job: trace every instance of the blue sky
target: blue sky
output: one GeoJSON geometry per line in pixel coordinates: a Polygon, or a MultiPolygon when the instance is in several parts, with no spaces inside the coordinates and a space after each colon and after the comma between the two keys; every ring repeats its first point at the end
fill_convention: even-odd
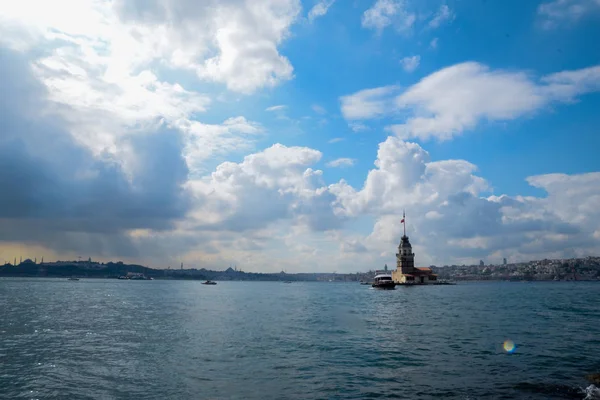
{"type": "MultiPolygon", "coordinates": [[[[536,3],[516,1],[496,2],[445,2],[453,11],[454,19],[436,29],[427,28],[426,20],[416,24],[414,32],[402,36],[388,29],[378,36],[356,24],[347,24],[348,20],[359,20],[367,5],[348,7],[332,7],[330,12],[316,23],[298,27],[286,47],[287,54],[298,71],[294,81],[277,89],[271,102],[297,104],[301,110],[296,116],[309,113],[311,104],[316,102],[339,115],[339,93],[354,93],[363,88],[396,84],[407,87],[441,68],[465,61],[476,61],[498,69],[523,70],[537,76],[567,69],[577,69],[600,63],[600,53],[590,50],[587,38],[600,37],[600,27],[597,19],[589,18],[565,29],[540,29],[536,3]],[[420,66],[409,74],[399,67],[402,57],[420,55],[420,66]],[[434,50],[430,44],[435,38],[438,44],[434,50]]],[[[598,130],[600,115],[593,111],[600,108],[600,95],[591,94],[578,104],[540,111],[537,115],[517,121],[479,126],[460,139],[439,143],[429,143],[427,148],[434,159],[463,158],[473,162],[501,193],[527,194],[535,192],[525,183],[526,176],[554,172],[580,173],[599,170],[599,163],[595,149],[600,145],[598,130]],[[573,140],[572,132],[577,132],[578,140],[573,140]]],[[[354,135],[341,120],[333,120],[330,125],[318,129],[318,135],[308,135],[300,143],[318,148],[324,147],[332,135],[348,136],[352,139],[331,147],[332,156],[360,158],[365,150],[360,143],[367,143],[372,150],[369,158],[363,162],[356,184],[364,180],[364,168],[370,168],[376,146],[387,134],[379,130],[354,135]]],[[[430,14],[440,3],[426,1],[430,14]]],[[[428,9],[420,3],[423,14],[428,9]]]]}
{"type": "MultiPolygon", "coordinates": [[[[259,102],[249,97],[243,106],[254,119],[262,119],[277,132],[287,131],[287,135],[278,135],[280,143],[326,149],[330,158],[349,157],[357,160],[357,168],[327,175],[334,181],[343,176],[355,184],[361,184],[375,156],[377,144],[387,136],[381,128],[386,121],[376,121],[371,131],[354,133],[339,113],[339,97],[366,88],[395,84],[407,87],[441,68],[465,61],[477,61],[496,69],[519,70],[537,76],[569,69],[576,69],[600,63],[600,54],[591,50],[585,38],[600,37],[597,19],[591,16],[559,29],[543,29],[537,11],[539,4],[534,2],[428,2],[406,5],[423,18],[410,33],[401,34],[389,29],[377,34],[363,28],[360,23],[348,24],[350,20],[358,21],[370,4],[357,2],[352,5],[332,5],[325,16],[311,23],[305,21],[292,28],[290,37],[281,48],[296,69],[294,79],[263,94],[259,102]],[[278,123],[276,116],[264,116],[264,109],[274,105],[286,105],[285,115],[298,120],[308,116],[312,119],[290,128],[288,122],[278,123]],[[442,3],[452,10],[453,17],[435,29],[427,26],[431,16],[442,3]],[[420,56],[420,63],[415,71],[405,72],[400,65],[402,57],[420,56]],[[327,111],[326,116],[314,112],[312,105],[319,105],[327,111]],[[327,142],[337,137],[349,138],[342,142],[331,144],[327,142]],[[370,150],[369,158],[365,158],[365,144],[370,150]],[[437,47],[430,46],[434,39],[437,47]]],[[[460,158],[472,161],[493,184],[495,191],[510,194],[540,194],[524,181],[527,176],[555,172],[579,173],[599,170],[599,162],[594,150],[600,144],[597,132],[600,116],[592,112],[600,106],[598,94],[590,94],[577,104],[559,106],[541,110],[534,115],[516,121],[482,124],[471,130],[464,136],[451,141],[429,142],[427,149],[434,159],[460,158]],[[577,132],[578,140],[573,140],[572,132],[577,132]]],[[[240,110],[238,103],[225,105],[230,110],[240,110]]]]}
{"type": "Polygon", "coordinates": [[[600,55],[593,45],[600,36],[600,3],[596,0],[495,1],[333,0],[209,0],[198,2],[187,0],[62,0],[53,6],[34,0],[0,4],[0,54],[3,58],[0,151],[4,166],[0,181],[14,196],[3,196],[0,237],[0,263],[22,254],[45,259],[85,256],[105,260],[118,258],[160,267],[179,264],[220,269],[234,263],[248,270],[351,271],[392,264],[401,229],[398,218],[404,208],[410,217],[408,227],[420,265],[460,263],[592,255],[600,253],[600,171],[598,158],[600,117],[600,55]]]}

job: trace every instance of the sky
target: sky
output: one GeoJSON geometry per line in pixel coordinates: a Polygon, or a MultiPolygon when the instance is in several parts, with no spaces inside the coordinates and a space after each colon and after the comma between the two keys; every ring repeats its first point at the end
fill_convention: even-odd
{"type": "Polygon", "coordinates": [[[0,264],[18,258],[121,260],[159,268],[174,267],[224,269],[233,265],[247,272],[355,272],[395,265],[395,254],[403,231],[402,214],[406,212],[406,228],[419,266],[527,261],[535,259],[600,255],[600,51],[600,0],[417,0],[19,0],[0,0],[0,264]]]}

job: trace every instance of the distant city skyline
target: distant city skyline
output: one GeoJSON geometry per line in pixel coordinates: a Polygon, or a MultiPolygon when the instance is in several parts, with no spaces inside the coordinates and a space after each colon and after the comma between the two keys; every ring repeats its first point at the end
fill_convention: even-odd
{"type": "Polygon", "coordinates": [[[600,2],[588,0],[559,0],[463,2],[455,0],[366,0],[358,2],[327,0],[274,0],[197,2],[182,0],[152,2],[61,0],[57,3],[24,0],[0,3],[0,259],[11,261],[22,256],[49,260],[87,258],[104,261],[116,259],[156,267],[202,266],[219,270],[233,264],[246,271],[277,272],[353,271],[395,264],[395,253],[403,231],[401,216],[406,209],[406,228],[419,266],[515,262],[535,259],[580,257],[600,254],[600,134],[600,61],[591,38],[600,37],[600,2]]]}
{"type": "Polygon", "coordinates": [[[165,279],[203,280],[210,279],[225,280],[278,281],[310,281],[363,282],[372,280],[378,274],[391,274],[392,279],[400,283],[443,283],[448,280],[457,281],[465,280],[540,281],[600,281],[600,257],[587,257],[578,259],[531,260],[527,262],[496,265],[448,265],[441,267],[435,266],[414,269],[408,264],[398,261],[396,270],[389,270],[386,264],[383,270],[374,269],[344,273],[325,271],[304,273],[268,272],[244,272],[230,267],[224,270],[213,270],[205,268],[177,269],[154,269],[140,265],[117,262],[100,263],[85,261],[65,261],[37,264],[28,259],[17,266],[8,264],[0,265],[0,276],[5,277],[49,278],[80,277],[88,279],[136,279],[140,280],[165,279]]]}

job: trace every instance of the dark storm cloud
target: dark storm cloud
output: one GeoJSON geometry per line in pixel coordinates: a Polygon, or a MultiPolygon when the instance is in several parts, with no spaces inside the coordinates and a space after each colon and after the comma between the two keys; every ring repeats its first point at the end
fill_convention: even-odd
{"type": "Polygon", "coordinates": [[[33,242],[63,250],[77,250],[81,247],[111,251],[111,247],[119,253],[135,254],[131,240],[124,234],[124,230],[137,229],[167,230],[171,228],[174,221],[184,217],[190,206],[188,194],[181,188],[187,177],[188,171],[183,155],[180,133],[157,123],[153,132],[137,133],[121,138],[117,146],[133,149],[128,165],[130,175],[126,175],[121,164],[111,159],[99,160],[86,149],[75,143],[64,120],[57,116],[44,115],[46,90],[32,75],[27,60],[13,52],[0,49],[0,163],[0,241],[16,241],[33,242]]]}

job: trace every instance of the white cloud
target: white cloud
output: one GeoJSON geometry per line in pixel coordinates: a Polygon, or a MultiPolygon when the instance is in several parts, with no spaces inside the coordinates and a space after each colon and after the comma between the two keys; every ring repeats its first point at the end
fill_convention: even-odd
{"type": "Polygon", "coordinates": [[[377,0],[372,7],[365,11],[361,20],[363,28],[373,29],[380,33],[386,26],[394,25],[397,31],[401,32],[405,32],[411,29],[416,19],[416,15],[414,13],[410,12],[405,9],[405,2],[402,0],[377,0]]]}
{"type": "MultiPolygon", "coordinates": [[[[52,111],[60,114],[77,128],[73,130],[73,138],[91,149],[96,155],[105,151],[116,152],[116,140],[134,126],[140,124],[148,124],[157,118],[163,118],[170,123],[190,118],[192,114],[204,112],[211,102],[208,96],[186,90],[177,83],[173,84],[160,81],[152,72],[145,70],[136,75],[114,80],[107,77],[94,68],[85,69],[87,62],[80,52],[66,48],[57,50],[50,56],[33,62],[33,69],[38,79],[47,87],[49,99],[57,106],[48,105],[52,111]]],[[[103,64],[99,63],[95,68],[102,68],[103,64]]]]}
{"type": "Polygon", "coordinates": [[[437,28],[446,22],[451,21],[455,18],[455,16],[451,9],[445,4],[440,6],[440,8],[438,11],[430,21],[428,25],[431,28],[437,28]]]}
{"type": "Polygon", "coordinates": [[[316,104],[315,104],[310,107],[313,109],[314,113],[315,112],[322,115],[326,114],[327,111],[321,106],[316,104]]]}
{"type": "Polygon", "coordinates": [[[368,249],[371,262],[393,262],[395,248],[402,233],[402,226],[399,222],[403,209],[407,209],[407,228],[416,253],[418,265],[461,263],[469,263],[490,257],[524,260],[547,257],[580,256],[592,254],[600,250],[600,240],[594,236],[600,219],[600,211],[594,205],[600,201],[600,173],[575,175],[553,174],[527,178],[530,184],[548,191],[547,197],[499,196],[481,197],[489,188],[489,184],[475,174],[476,166],[464,160],[431,161],[428,153],[418,145],[390,137],[380,145],[374,169],[370,171],[361,190],[356,190],[343,181],[329,186],[330,193],[336,194],[335,213],[347,217],[372,216],[375,220],[372,233],[359,241],[368,249]],[[569,208],[568,203],[577,203],[569,208]]]}
{"type": "Polygon", "coordinates": [[[555,28],[563,23],[574,23],[581,19],[587,15],[600,12],[600,0],[555,0],[549,2],[543,3],[538,6],[538,16],[540,17],[543,27],[547,29],[555,28]]]}
{"type": "Polygon", "coordinates": [[[563,101],[567,102],[572,101],[578,96],[583,94],[600,91],[600,66],[596,66],[572,71],[564,71],[544,76],[540,79],[544,86],[540,86],[541,93],[550,100],[563,101]]]}
{"type": "Polygon", "coordinates": [[[415,116],[408,119],[404,124],[391,126],[391,130],[401,137],[408,137],[448,139],[468,129],[472,129],[482,120],[510,120],[538,110],[551,102],[560,102],[571,101],[579,94],[600,90],[600,66],[574,71],[568,71],[543,77],[540,83],[536,83],[526,73],[506,71],[492,71],[483,65],[474,63],[464,63],[441,70],[425,78],[402,94],[396,99],[399,109],[412,109],[415,116]]]}
{"type": "Polygon", "coordinates": [[[430,47],[433,49],[437,49],[439,40],[438,40],[437,36],[436,38],[432,39],[430,43],[430,47]]]}
{"type": "MultiPolygon", "coordinates": [[[[375,165],[357,189],[344,180],[327,186],[322,172],[314,167],[324,157],[317,149],[276,145],[247,156],[240,162],[222,162],[215,168],[207,166],[228,154],[248,154],[266,129],[240,115],[206,124],[196,119],[210,108],[212,85],[203,85],[201,93],[177,82],[178,69],[196,72],[203,79],[222,83],[233,90],[248,93],[293,77],[292,64],[278,52],[300,10],[299,2],[290,0],[222,1],[161,0],[144,2],[61,0],[49,4],[31,0],[15,2],[0,2],[0,43],[35,59],[8,69],[5,53],[0,64],[3,119],[23,112],[25,122],[7,124],[27,128],[0,135],[0,162],[18,158],[9,168],[0,168],[0,182],[15,182],[18,176],[32,177],[33,196],[21,182],[2,187],[15,195],[0,198],[0,251],[9,240],[53,249],[56,254],[77,254],[82,248],[109,258],[121,256],[160,267],[178,257],[215,269],[233,262],[248,270],[267,270],[274,265],[294,271],[355,270],[357,265],[392,265],[400,233],[399,214],[406,207],[409,230],[419,265],[459,262],[504,255],[515,260],[600,252],[600,173],[575,175],[553,174],[528,177],[529,184],[547,192],[546,196],[489,196],[489,183],[477,174],[477,167],[465,160],[433,160],[421,146],[392,137],[380,144],[375,165]],[[37,214],[52,211],[50,220],[25,220],[8,211],[9,204],[22,212],[24,204],[37,214]],[[343,229],[347,219],[371,227],[367,233],[343,229]],[[21,82],[9,74],[11,69],[28,77],[21,82]],[[11,145],[23,141],[23,150],[11,145]]],[[[342,112],[352,129],[363,129],[362,119],[407,115],[403,124],[390,128],[403,137],[451,137],[475,126],[482,120],[507,120],[538,111],[553,102],[573,102],[582,94],[600,90],[600,67],[550,74],[538,79],[525,72],[494,70],[477,63],[464,63],[440,70],[408,88],[389,86],[365,90],[340,98],[342,112]]],[[[381,29],[394,24],[399,30],[411,20],[400,1],[380,1],[362,19],[367,28],[381,29]]],[[[340,166],[353,163],[342,159],[331,162],[340,166]]]]}
{"type": "Polygon", "coordinates": [[[572,102],[580,95],[600,90],[600,66],[596,66],[574,71],[565,71],[545,76],[538,81],[525,72],[515,71],[493,70],[484,65],[472,62],[467,62],[442,69],[426,77],[394,98],[394,91],[387,87],[363,90],[351,95],[342,97],[342,113],[347,120],[366,119],[402,112],[409,114],[404,123],[390,126],[386,128],[402,138],[418,138],[424,140],[434,138],[446,140],[476,127],[481,120],[495,121],[510,120],[535,112],[553,102],[572,102]]]}
{"type": "Polygon", "coordinates": [[[57,45],[56,38],[62,41],[62,48],[74,45],[80,49],[82,59],[88,65],[102,68],[106,77],[122,81],[156,61],[171,68],[196,71],[201,78],[225,84],[231,90],[249,94],[261,87],[270,87],[293,77],[293,68],[287,58],[279,54],[277,47],[288,37],[290,26],[295,22],[301,8],[299,0],[258,0],[250,2],[235,0],[199,3],[191,0],[167,0],[159,2],[129,2],[117,0],[113,3],[100,0],[61,0],[47,7],[34,0],[24,0],[18,3],[6,2],[0,4],[1,25],[0,36],[3,42],[22,49],[41,43],[57,45]]]}
{"type": "Polygon", "coordinates": [[[287,109],[287,106],[285,105],[274,105],[276,106],[272,106],[265,109],[265,111],[269,112],[280,111],[287,109]]]}
{"type": "Polygon", "coordinates": [[[308,19],[311,23],[316,19],[325,15],[326,15],[329,9],[335,2],[335,0],[321,0],[309,11],[308,15],[308,19]]]}
{"type": "Polygon", "coordinates": [[[246,120],[246,118],[240,116],[233,118],[229,118],[219,125],[215,124],[206,124],[196,121],[181,121],[178,126],[181,131],[185,133],[185,142],[184,155],[192,178],[200,173],[205,172],[204,164],[210,157],[221,156],[236,152],[238,153],[252,150],[254,143],[257,138],[263,131],[262,127],[257,123],[246,120]]]}
{"type": "Polygon", "coordinates": [[[393,110],[392,96],[400,89],[396,86],[385,86],[380,88],[365,89],[351,95],[344,96],[340,97],[341,106],[341,110],[344,117],[349,120],[364,119],[374,118],[388,114],[393,110]]]}
{"type": "Polygon", "coordinates": [[[562,220],[567,221],[588,226],[590,230],[594,228],[596,221],[600,219],[600,210],[597,206],[600,201],[600,172],[575,175],[559,174],[557,173],[528,177],[527,182],[533,186],[545,190],[549,195],[545,198],[538,201],[550,209],[562,220]]]}
{"type": "Polygon", "coordinates": [[[389,137],[386,141],[380,144],[377,159],[375,163],[376,169],[370,171],[365,182],[363,189],[357,192],[342,181],[330,186],[330,190],[337,196],[340,208],[338,211],[346,215],[359,215],[365,213],[376,215],[401,212],[403,207],[422,207],[428,204],[439,204],[450,195],[462,190],[475,195],[488,188],[486,181],[471,174],[475,171],[475,166],[462,160],[450,160],[442,162],[431,162],[428,153],[417,144],[405,142],[393,137],[389,137]]]}
{"type": "Polygon", "coordinates": [[[419,54],[414,56],[408,56],[403,58],[400,62],[404,70],[409,73],[415,71],[418,67],[420,63],[420,58],[419,54]]]}
{"type": "Polygon", "coordinates": [[[0,2],[0,43],[22,52],[28,57],[36,77],[46,86],[50,102],[45,103],[45,113],[57,115],[69,122],[73,139],[91,150],[96,157],[115,157],[126,164],[135,156],[133,149],[128,153],[118,147],[119,139],[133,133],[140,135],[152,130],[161,121],[184,132],[186,158],[192,171],[202,171],[201,163],[212,153],[222,155],[227,151],[251,151],[257,131],[249,131],[248,126],[258,129],[256,124],[239,117],[218,125],[200,123],[197,119],[212,103],[209,93],[198,93],[178,83],[181,70],[196,72],[200,78],[224,83],[231,90],[247,93],[291,78],[293,70],[288,60],[279,54],[278,47],[288,36],[289,30],[300,11],[299,0],[277,0],[198,2],[187,0],[164,0],[152,2],[138,2],[91,0],[59,0],[48,7],[33,0],[18,2],[0,2]],[[43,47],[45,52],[29,51],[43,47]]]}
{"type": "Polygon", "coordinates": [[[352,166],[355,164],[356,160],[351,158],[339,158],[334,160],[327,163],[326,165],[333,168],[348,167],[352,166]]]}
{"type": "Polygon", "coordinates": [[[392,131],[402,138],[417,137],[423,139],[433,138],[448,139],[464,130],[473,128],[481,119],[500,120],[514,118],[537,109],[544,104],[544,98],[526,74],[518,72],[491,71],[485,66],[475,63],[464,63],[443,69],[425,78],[415,85],[409,88],[396,99],[396,104],[399,109],[412,109],[414,116],[407,119],[406,123],[391,127],[392,131]]]}
{"type": "Polygon", "coordinates": [[[319,151],[304,147],[288,147],[276,144],[258,153],[246,156],[241,163],[226,162],[219,165],[211,175],[189,182],[188,187],[199,196],[205,199],[201,206],[192,216],[197,228],[201,229],[241,231],[265,228],[278,221],[294,219],[316,231],[331,229],[340,223],[329,205],[334,200],[322,181],[322,171],[309,168],[320,160],[323,155],[319,151]]]}
{"type": "Polygon", "coordinates": [[[230,6],[220,6],[215,13],[214,21],[218,27],[214,34],[214,39],[217,43],[218,55],[208,59],[197,68],[199,76],[219,82],[225,83],[230,90],[238,91],[244,93],[251,93],[261,86],[274,86],[283,80],[290,80],[293,75],[293,67],[287,58],[279,54],[277,47],[289,34],[289,28],[296,19],[301,9],[299,0],[265,0],[259,1],[243,2],[243,7],[238,0],[230,6]]]}
{"type": "Polygon", "coordinates": [[[345,140],[344,138],[336,137],[338,138],[333,138],[328,141],[328,143],[332,144],[337,143],[338,143],[345,140]]]}

